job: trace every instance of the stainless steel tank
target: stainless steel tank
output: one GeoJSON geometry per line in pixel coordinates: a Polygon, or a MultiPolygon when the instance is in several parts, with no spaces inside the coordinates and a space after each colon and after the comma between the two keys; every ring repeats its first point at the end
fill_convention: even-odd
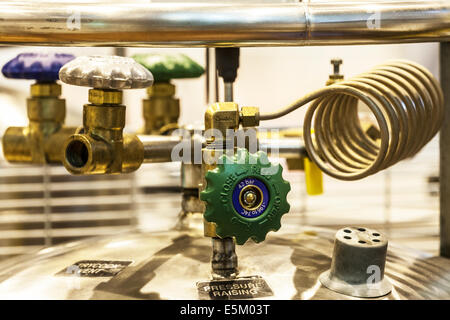
{"type": "MultiPolygon", "coordinates": [[[[114,236],[91,238],[44,249],[36,253],[33,257],[12,259],[0,265],[0,299],[212,299],[211,292],[201,292],[211,279],[210,259],[211,255],[211,239],[203,237],[201,229],[194,227],[187,231],[143,232],[122,233],[114,236]]],[[[269,234],[267,241],[260,244],[250,243],[238,248],[240,277],[258,277],[266,282],[265,294],[255,298],[274,299],[356,299],[329,290],[320,283],[319,276],[330,267],[335,230],[330,229],[299,226],[298,217],[285,217],[282,232],[269,234]]],[[[450,260],[411,250],[389,243],[385,275],[393,285],[392,293],[377,299],[450,299],[450,260]]],[[[231,291],[222,299],[234,298],[231,291]]]]}

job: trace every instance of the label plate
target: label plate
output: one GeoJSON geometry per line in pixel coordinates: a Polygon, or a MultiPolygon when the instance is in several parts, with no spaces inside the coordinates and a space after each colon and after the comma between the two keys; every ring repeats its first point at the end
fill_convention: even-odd
{"type": "Polygon", "coordinates": [[[203,300],[222,300],[245,299],[250,299],[264,297],[273,296],[272,290],[263,278],[259,276],[250,276],[248,277],[242,277],[232,280],[215,280],[207,282],[198,282],[197,287],[199,298],[203,300]]]}
{"type": "Polygon", "coordinates": [[[131,261],[116,261],[94,260],[83,260],[75,263],[60,271],[55,275],[64,276],[69,276],[92,277],[113,277],[121,271],[130,264],[133,262],[131,261]]]}

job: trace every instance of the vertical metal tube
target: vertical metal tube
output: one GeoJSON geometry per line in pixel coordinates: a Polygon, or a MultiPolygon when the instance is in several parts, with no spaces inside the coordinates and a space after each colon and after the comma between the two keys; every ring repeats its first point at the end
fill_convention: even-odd
{"type": "Polygon", "coordinates": [[[215,102],[219,102],[219,79],[217,71],[217,67],[215,65],[214,72],[214,76],[215,76],[214,81],[215,89],[214,87],[215,93],[215,102]]]}
{"type": "Polygon", "coordinates": [[[44,163],[43,166],[43,180],[44,202],[44,214],[45,220],[44,224],[45,244],[46,247],[50,247],[52,244],[52,219],[51,215],[52,211],[51,204],[51,175],[50,168],[48,164],[44,163]]]}
{"type": "Polygon", "coordinates": [[[206,104],[209,105],[210,103],[210,48],[206,48],[205,51],[205,64],[206,86],[205,90],[206,90],[205,94],[206,98],[206,104]]]}
{"type": "Polygon", "coordinates": [[[125,57],[127,55],[126,50],[126,48],[122,47],[115,47],[114,50],[114,55],[119,56],[123,56],[125,57]]]}
{"type": "Polygon", "coordinates": [[[450,42],[442,42],[440,45],[440,70],[441,84],[444,94],[444,119],[440,134],[440,255],[444,257],[450,258],[450,42]]]}
{"type": "Polygon", "coordinates": [[[233,238],[225,238],[223,239],[215,237],[212,240],[212,245],[213,251],[212,262],[213,278],[226,278],[228,279],[236,277],[238,272],[237,268],[238,266],[238,258],[235,252],[235,243],[233,238]]]}
{"type": "Polygon", "coordinates": [[[233,102],[234,97],[233,94],[233,83],[231,82],[225,82],[224,85],[224,101],[227,102],[233,102]]]}

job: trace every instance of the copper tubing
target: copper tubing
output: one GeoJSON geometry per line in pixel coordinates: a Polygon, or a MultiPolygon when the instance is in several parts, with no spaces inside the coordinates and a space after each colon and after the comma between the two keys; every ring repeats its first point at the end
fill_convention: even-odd
{"type": "Polygon", "coordinates": [[[369,176],[419,152],[426,143],[431,140],[440,129],[443,119],[443,93],[437,81],[428,70],[417,64],[407,61],[394,61],[385,65],[378,66],[369,72],[350,79],[341,81],[310,94],[279,111],[271,114],[261,114],[260,120],[274,119],[286,114],[312,101],[306,113],[303,126],[305,146],[310,157],[326,174],[341,180],[356,180],[369,176]],[[378,124],[380,139],[374,140],[363,130],[358,115],[358,101],[363,102],[372,112],[378,124]]]}

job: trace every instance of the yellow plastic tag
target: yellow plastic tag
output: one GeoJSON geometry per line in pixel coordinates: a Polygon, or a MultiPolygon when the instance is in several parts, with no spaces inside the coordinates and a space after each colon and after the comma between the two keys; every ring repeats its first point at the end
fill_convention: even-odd
{"type": "Polygon", "coordinates": [[[304,168],[305,176],[306,190],[308,195],[319,195],[323,193],[323,178],[322,173],[318,166],[308,158],[304,156],[304,168]]]}

